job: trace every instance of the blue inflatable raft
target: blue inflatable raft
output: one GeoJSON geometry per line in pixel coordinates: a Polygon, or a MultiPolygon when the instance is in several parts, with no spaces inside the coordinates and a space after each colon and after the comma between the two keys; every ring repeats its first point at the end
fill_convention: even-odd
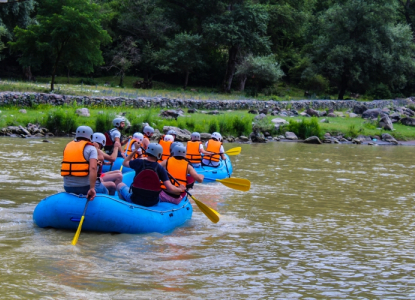
{"type": "MultiPolygon", "coordinates": [[[[172,230],[181,225],[191,218],[192,214],[192,207],[186,196],[178,205],[162,202],[155,206],[151,207],[145,207],[120,200],[118,197],[105,195],[101,194],[97,194],[96,198],[88,204],[88,206],[82,228],[82,231],[92,231],[116,233],[129,233],[133,234],[140,233],[158,232],[160,233],[172,230]]],[[[66,229],[77,230],[86,202],[85,196],[80,196],[63,192],[48,197],[42,200],[36,207],[33,214],[33,219],[36,225],[42,228],[49,227],[60,229],[66,229]]]]}

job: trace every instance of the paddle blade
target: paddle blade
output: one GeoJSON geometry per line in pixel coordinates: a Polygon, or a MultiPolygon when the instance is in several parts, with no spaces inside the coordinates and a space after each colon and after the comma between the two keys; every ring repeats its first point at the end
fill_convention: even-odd
{"type": "Polygon", "coordinates": [[[232,148],[226,151],[225,150],[225,154],[232,156],[233,155],[239,155],[241,152],[241,147],[234,147],[236,148],[232,148]]]}
{"type": "Polygon", "coordinates": [[[228,178],[220,180],[218,179],[215,180],[230,188],[242,191],[249,191],[250,189],[251,183],[249,180],[240,178],[228,178]]]}
{"type": "Polygon", "coordinates": [[[72,241],[72,245],[74,245],[75,246],[77,242],[81,232],[82,225],[84,220],[84,216],[82,216],[80,221],[79,224],[78,228],[74,237],[72,241]]]}
{"type": "Polygon", "coordinates": [[[202,202],[196,199],[194,196],[190,195],[199,208],[213,223],[217,223],[219,221],[220,215],[218,212],[206,205],[202,202]]]}

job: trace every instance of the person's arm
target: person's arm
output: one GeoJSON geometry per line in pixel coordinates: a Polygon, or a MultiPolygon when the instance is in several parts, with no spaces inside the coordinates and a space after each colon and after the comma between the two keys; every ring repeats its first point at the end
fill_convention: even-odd
{"type": "Polygon", "coordinates": [[[122,148],[122,144],[123,145],[127,142],[129,141],[127,140],[122,143],[121,144],[120,139],[119,137],[115,137],[114,140],[115,140],[114,145],[114,150],[117,150],[117,156],[119,151],[120,152],[122,157],[125,159],[126,157],[122,148]]]}
{"type": "Polygon", "coordinates": [[[200,149],[200,153],[201,153],[205,155],[210,156],[214,154],[215,153],[209,152],[207,151],[202,148],[200,149]]]}
{"type": "Polygon", "coordinates": [[[91,159],[93,158],[89,159],[89,174],[90,188],[87,194],[87,198],[91,201],[94,200],[95,196],[96,196],[95,185],[97,178],[97,159],[91,159]]]}
{"type": "Polygon", "coordinates": [[[194,170],[193,165],[192,167],[189,163],[188,167],[188,171],[187,169],[188,174],[190,174],[195,180],[196,181],[200,183],[202,183],[204,178],[204,175],[199,174],[194,170]]]}
{"type": "Polygon", "coordinates": [[[163,184],[165,185],[167,192],[174,194],[180,194],[185,191],[186,188],[181,183],[178,188],[174,185],[168,180],[166,181],[164,181],[163,184]]]}
{"type": "MultiPolygon", "coordinates": [[[[122,146],[128,143],[129,140],[132,139],[132,136],[128,136],[130,137],[126,137],[128,138],[124,140],[121,144],[122,146]]],[[[115,141],[117,139],[116,137],[115,141]]],[[[119,142],[119,139],[118,140],[119,142]]]]}
{"type": "Polygon", "coordinates": [[[123,162],[123,166],[126,167],[130,168],[130,162],[134,156],[136,154],[137,150],[132,151],[128,156],[127,156],[123,162]]]}
{"type": "Polygon", "coordinates": [[[120,146],[120,143],[115,141],[113,151],[111,155],[109,155],[103,151],[102,150],[98,150],[103,154],[105,160],[109,161],[111,163],[115,161],[117,157],[118,153],[118,150],[120,146]]]}
{"type": "Polygon", "coordinates": [[[148,141],[150,140],[144,139],[143,142],[143,148],[146,149],[147,149],[150,142],[148,141]]]}
{"type": "Polygon", "coordinates": [[[168,160],[165,160],[159,163],[162,167],[166,169],[167,161],[168,160]]]}

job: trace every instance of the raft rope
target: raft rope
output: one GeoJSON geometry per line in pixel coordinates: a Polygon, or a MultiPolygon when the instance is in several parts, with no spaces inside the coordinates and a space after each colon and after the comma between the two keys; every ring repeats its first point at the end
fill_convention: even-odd
{"type": "MultiPolygon", "coordinates": [[[[113,198],[107,195],[100,195],[100,197],[105,197],[118,202],[123,205],[129,206],[131,208],[135,208],[163,214],[164,213],[174,212],[186,208],[190,202],[189,202],[187,197],[186,199],[186,203],[182,206],[176,209],[172,209],[165,211],[154,210],[140,206],[136,204],[127,202],[123,200],[113,198]]],[[[78,198],[86,198],[86,195],[78,195],[73,193],[61,192],[57,194],[59,194],[63,193],[66,194],[72,195],[78,198]]],[[[53,196],[56,195],[56,194],[47,197],[42,200],[42,201],[47,199],[48,198],[53,196]]]]}

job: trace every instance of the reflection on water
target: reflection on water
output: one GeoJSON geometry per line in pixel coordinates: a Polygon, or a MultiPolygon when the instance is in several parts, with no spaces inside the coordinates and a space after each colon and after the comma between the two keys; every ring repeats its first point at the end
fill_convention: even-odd
{"type": "MultiPolygon", "coordinates": [[[[83,231],[76,247],[69,245],[75,232],[37,228],[32,221],[32,213],[39,200],[50,194],[63,190],[59,170],[62,151],[68,139],[53,139],[49,144],[36,140],[2,138],[0,148],[0,280],[1,298],[92,299],[171,298],[274,298],[282,299],[309,298],[333,298],[404,299],[415,298],[415,274],[413,182],[412,176],[415,164],[411,158],[414,148],[406,147],[378,147],[343,145],[310,145],[291,143],[275,143],[256,145],[242,145],[242,155],[231,157],[235,167],[234,176],[252,180],[251,192],[240,192],[227,188],[220,184],[198,185],[193,192],[195,197],[221,212],[221,222],[212,224],[196,207],[192,220],[171,233],[138,235],[91,233],[83,231]]],[[[224,145],[228,149],[235,145],[224,145]]]]}

